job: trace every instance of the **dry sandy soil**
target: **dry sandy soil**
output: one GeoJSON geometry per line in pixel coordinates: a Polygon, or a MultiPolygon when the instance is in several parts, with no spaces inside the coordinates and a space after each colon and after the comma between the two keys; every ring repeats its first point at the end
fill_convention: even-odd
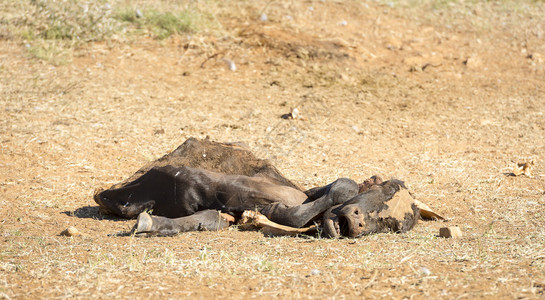
{"type": "Polygon", "coordinates": [[[161,41],[143,36],[83,44],[66,65],[55,65],[29,57],[24,42],[10,34],[0,35],[0,297],[9,298],[217,298],[350,298],[363,297],[425,298],[545,298],[545,116],[545,4],[541,1],[495,2],[325,1],[196,2],[200,9],[211,11],[219,26],[192,34],[176,35],[161,41]],[[219,141],[244,141],[259,157],[271,160],[285,176],[308,188],[345,176],[360,181],[374,174],[403,179],[417,198],[448,218],[448,222],[421,222],[407,234],[380,234],[354,239],[337,239],[270,237],[233,228],[219,232],[184,233],[173,237],[138,238],[124,235],[135,222],[101,216],[92,198],[94,190],[121,181],[146,163],[174,149],[189,137],[207,137],[219,141]],[[534,160],[535,165],[531,176],[509,176],[518,162],[534,160]],[[464,235],[461,239],[438,238],[439,227],[459,225],[464,235]],[[305,120],[285,120],[280,118],[297,107],[305,120]],[[67,238],[58,234],[73,225],[84,235],[67,238]],[[236,71],[229,70],[228,61],[235,63],[236,71]],[[262,12],[268,15],[266,21],[259,20],[262,12]]]}

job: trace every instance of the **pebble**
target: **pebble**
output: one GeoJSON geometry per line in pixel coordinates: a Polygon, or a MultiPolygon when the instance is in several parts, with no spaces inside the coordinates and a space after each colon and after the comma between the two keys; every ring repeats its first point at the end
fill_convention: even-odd
{"type": "Polygon", "coordinates": [[[465,63],[466,67],[470,69],[478,69],[482,67],[482,60],[477,56],[471,56],[466,59],[464,63],[465,63]]]}
{"type": "Polygon", "coordinates": [[[439,235],[440,237],[449,238],[459,238],[463,236],[462,232],[459,227],[455,226],[450,226],[452,227],[446,227],[440,228],[439,235]]]}
{"type": "Polygon", "coordinates": [[[236,71],[236,66],[235,62],[229,59],[224,59],[224,62],[227,64],[230,71],[236,71]]]}
{"type": "Polygon", "coordinates": [[[316,269],[314,269],[311,271],[311,275],[315,276],[320,274],[321,273],[320,270],[316,269]]]}
{"type": "Polygon", "coordinates": [[[81,234],[75,227],[71,226],[69,227],[60,233],[61,236],[70,236],[68,237],[76,236],[80,236],[81,234]]]}
{"type": "Polygon", "coordinates": [[[529,58],[533,60],[541,63],[542,61],[543,63],[543,59],[541,54],[537,53],[532,53],[528,55],[528,59],[529,58]]]}

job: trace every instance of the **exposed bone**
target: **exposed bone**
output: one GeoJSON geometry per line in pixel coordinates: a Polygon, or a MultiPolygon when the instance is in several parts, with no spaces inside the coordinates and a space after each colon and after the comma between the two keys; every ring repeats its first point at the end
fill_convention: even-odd
{"type": "Polygon", "coordinates": [[[377,212],[378,216],[385,219],[391,217],[392,217],[398,220],[403,220],[406,213],[412,211],[411,206],[414,200],[407,189],[401,189],[397,192],[396,192],[390,200],[384,202],[387,208],[377,212]]]}
{"type": "Polygon", "coordinates": [[[431,208],[425,204],[415,199],[414,198],[414,202],[416,206],[420,209],[420,215],[422,219],[427,220],[444,220],[444,217],[434,212],[433,212],[431,208]]]}
{"type": "Polygon", "coordinates": [[[269,235],[273,235],[277,236],[282,235],[294,236],[298,234],[311,232],[316,229],[316,226],[314,225],[304,228],[296,228],[283,225],[270,221],[267,217],[256,211],[250,211],[248,210],[243,212],[242,217],[239,222],[239,225],[252,225],[256,227],[261,227],[264,234],[269,235]]]}
{"type": "MultiPolygon", "coordinates": [[[[438,214],[432,211],[430,207],[423,203],[415,199],[414,200],[415,204],[420,210],[420,215],[422,219],[427,220],[444,220],[444,218],[438,214]]],[[[368,190],[373,186],[383,183],[383,181],[381,177],[377,175],[374,175],[360,184],[359,185],[359,193],[362,193],[368,190]]]]}

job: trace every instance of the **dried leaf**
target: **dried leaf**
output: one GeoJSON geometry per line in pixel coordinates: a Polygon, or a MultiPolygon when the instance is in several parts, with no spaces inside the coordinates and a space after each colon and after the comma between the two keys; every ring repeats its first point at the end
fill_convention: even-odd
{"type": "Polygon", "coordinates": [[[532,177],[532,170],[534,165],[534,161],[533,160],[529,162],[518,163],[516,167],[513,170],[513,174],[516,176],[525,175],[529,177],[532,177]]]}
{"type": "Polygon", "coordinates": [[[281,117],[284,119],[287,119],[302,120],[304,121],[308,119],[307,118],[303,116],[300,112],[298,108],[293,108],[290,113],[282,115],[281,117]]]}

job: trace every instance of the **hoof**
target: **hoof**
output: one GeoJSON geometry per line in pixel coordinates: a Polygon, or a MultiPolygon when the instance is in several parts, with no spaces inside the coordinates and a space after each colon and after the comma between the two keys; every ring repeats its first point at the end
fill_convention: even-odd
{"type": "Polygon", "coordinates": [[[137,219],[137,222],[133,230],[135,234],[147,233],[151,231],[153,222],[151,217],[148,213],[144,212],[140,213],[137,219]]]}

